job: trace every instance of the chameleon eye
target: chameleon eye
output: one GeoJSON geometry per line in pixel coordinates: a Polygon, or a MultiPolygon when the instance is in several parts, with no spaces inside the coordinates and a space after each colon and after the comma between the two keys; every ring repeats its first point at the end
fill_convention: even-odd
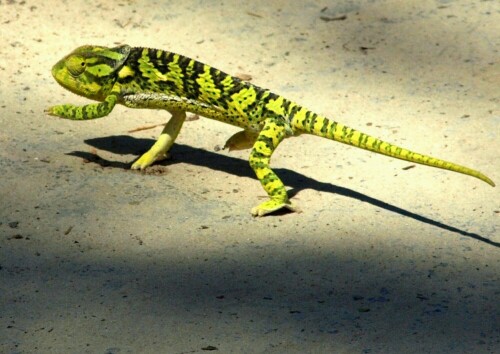
{"type": "Polygon", "coordinates": [[[70,74],[75,77],[80,75],[85,71],[86,67],[86,62],[84,58],[79,56],[73,56],[67,60],[66,66],[70,74]]]}

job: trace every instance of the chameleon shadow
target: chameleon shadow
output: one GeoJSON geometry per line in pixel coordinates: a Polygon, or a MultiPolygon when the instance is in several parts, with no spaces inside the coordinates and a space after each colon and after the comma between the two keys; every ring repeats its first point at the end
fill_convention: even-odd
{"type": "MultiPolygon", "coordinates": [[[[415,213],[380,200],[355,191],[351,189],[327,183],[321,182],[291,170],[282,168],[274,168],[276,172],[287,186],[293,187],[288,191],[291,198],[303,190],[308,189],[335,194],[355,199],[403,216],[467,237],[480,241],[500,249],[500,243],[491,240],[483,236],[460,229],[415,213]]],[[[246,160],[217,153],[181,144],[175,144],[172,149],[174,157],[159,163],[161,165],[172,165],[181,161],[192,165],[201,166],[242,177],[256,178],[254,174],[246,160]]],[[[149,149],[155,141],[153,139],[135,138],[128,136],[110,136],[85,140],[85,143],[98,149],[121,155],[130,154],[139,155],[149,149]]],[[[98,164],[103,167],[119,168],[129,170],[130,163],[110,161],[90,152],[75,151],[67,155],[79,157],[98,164]]]]}

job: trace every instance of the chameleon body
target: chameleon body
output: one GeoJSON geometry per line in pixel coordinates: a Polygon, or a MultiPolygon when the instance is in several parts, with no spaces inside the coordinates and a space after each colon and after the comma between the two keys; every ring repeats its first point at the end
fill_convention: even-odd
{"type": "Polygon", "coordinates": [[[262,216],[283,208],[297,210],[288,197],[284,184],[270,167],[271,155],[283,139],[305,133],[319,136],[403,160],[453,171],[476,177],[493,186],[493,181],[483,174],[472,169],[405,149],[386,142],[319,115],[277,94],[227,74],[201,62],[167,51],[123,45],[112,48],[97,46],[81,46],[58,62],[52,69],[53,76],[60,85],[77,94],[100,102],[81,106],[68,104],[54,106],[47,109],[48,114],[74,120],[86,120],[107,116],[117,103],[133,108],[165,109],[172,115],[156,143],[132,165],[132,169],[143,169],[166,157],[180,130],[188,111],[243,128],[226,142],[226,147],[230,149],[252,148],[249,159],[250,165],[270,198],[251,210],[253,216],[262,216]]]}

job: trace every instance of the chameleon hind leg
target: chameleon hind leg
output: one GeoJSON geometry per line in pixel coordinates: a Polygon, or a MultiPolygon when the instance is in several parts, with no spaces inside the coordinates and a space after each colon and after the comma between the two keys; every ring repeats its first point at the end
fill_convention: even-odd
{"type": "Polygon", "coordinates": [[[142,170],[151,165],[156,161],[162,160],[168,157],[168,152],[177,137],[186,117],[186,113],[183,111],[171,111],[172,117],[165,126],[163,130],[155,144],[135,162],[133,164],[131,168],[134,169],[138,169],[142,170]]]}
{"type": "Polygon", "coordinates": [[[267,118],[262,130],[256,140],[250,155],[249,161],[251,167],[267,193],[270,199],[253,208],[251,212],[253,216],[262,216],[284,208],[294,211],[299,211],[289,200],[284,184],[270,167],[269,163],[272,154],[281,141],[285,138],[287,130],[286,123],[278,118],[267,118]]]}

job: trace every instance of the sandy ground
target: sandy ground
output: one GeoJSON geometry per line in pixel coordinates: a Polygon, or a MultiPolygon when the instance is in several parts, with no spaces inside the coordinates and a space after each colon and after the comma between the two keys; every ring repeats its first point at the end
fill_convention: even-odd
{"type": "Polygon", "coordinates": [[[88,102],[59,87],[50,75],[50,66],[74,48],[83,44],[152,46],[182,53],[232,73],[250,75],[254,82],[346,124],[403,146],[479,169],[499,183],[500,66],[499,57],[500,7],[497,1],[266,1],[38,1],[0,0],[0,171],[0,353],[199,353],[211,350],[226,353],[488,353],[500,352],[500,275],[499,192],[481,181],[462,175],[399,161],[326,140],[307,136],[286,140],[274,155],[273,165],[304,212],[254,219],[248,211],[266,196],[247,164],[247,151],[231,153],[219,149],[237,129],[205,118],[186,122],[170,159],[143,173],[129,171],[130,162],[152,145],[161,128],[130,133],[133,128],[163,123],[169,118],[167,112],[116,108],[108,118],[78,123],[47,116],[42,111],[51,104],[88,102]]]}

